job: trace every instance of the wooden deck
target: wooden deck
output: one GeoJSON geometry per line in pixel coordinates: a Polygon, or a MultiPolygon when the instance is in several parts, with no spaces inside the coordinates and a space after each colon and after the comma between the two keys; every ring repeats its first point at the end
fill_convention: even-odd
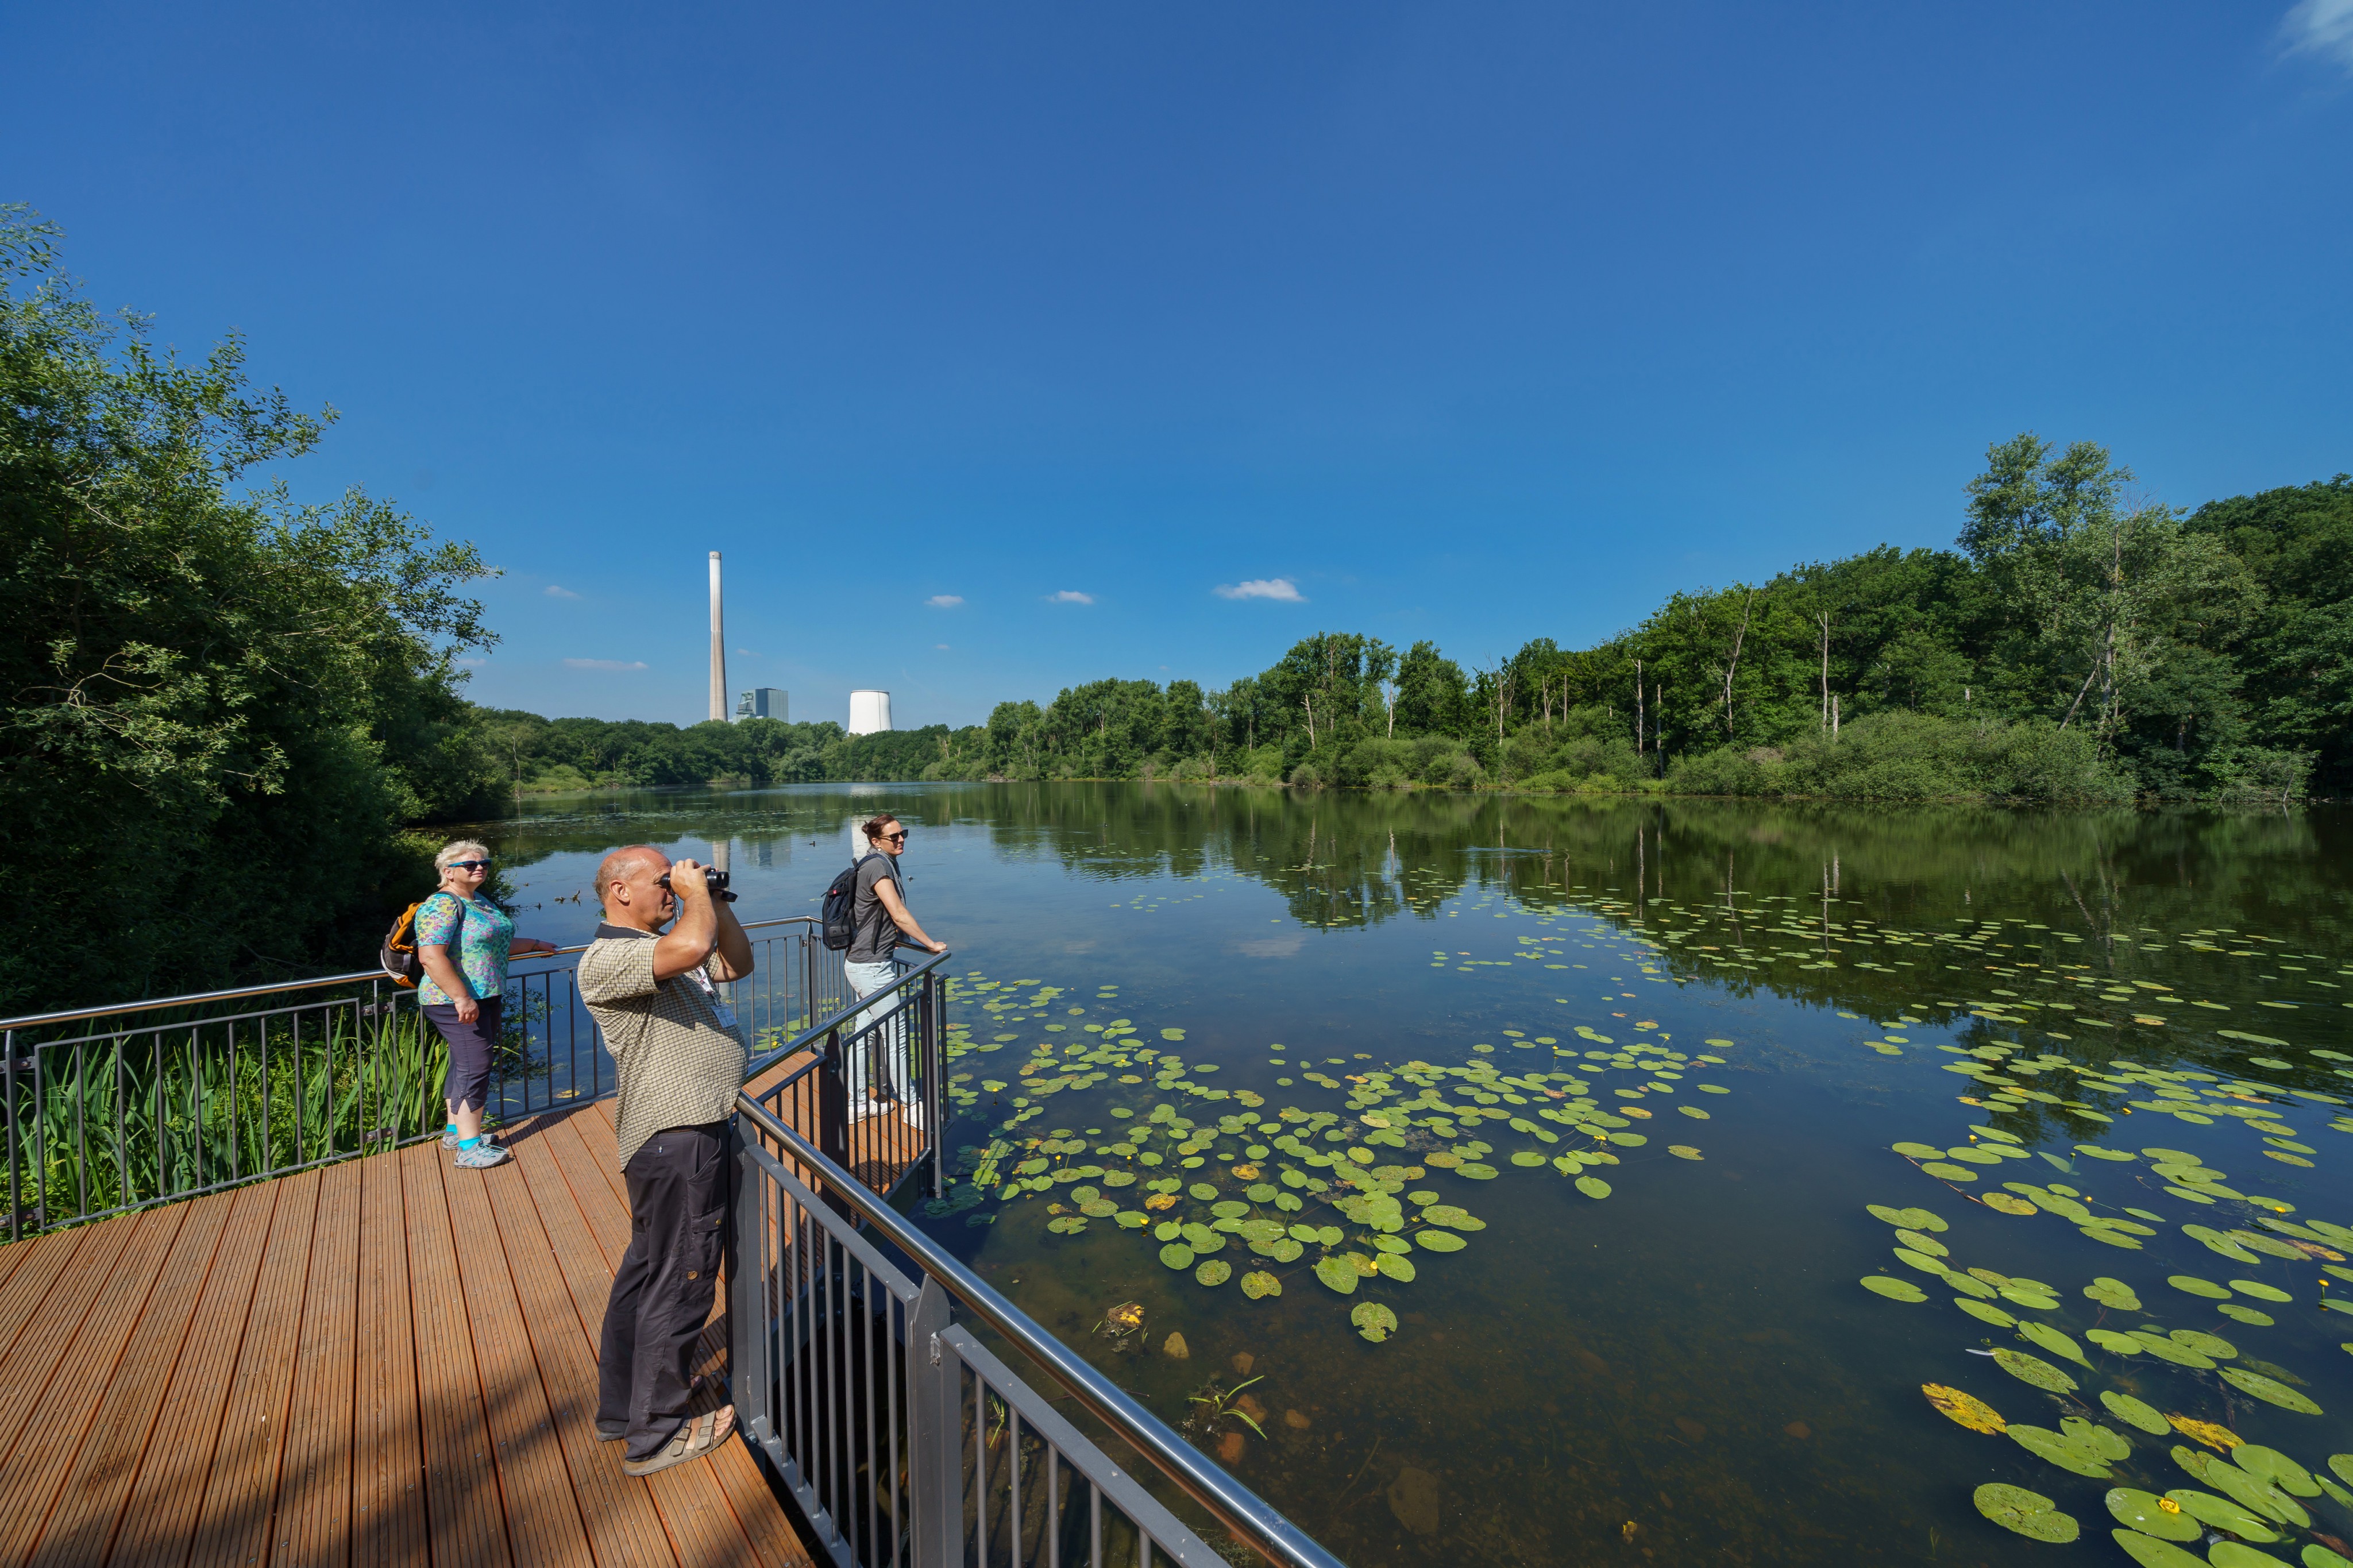
{"type": "MultiPolygon", "coordinates": [[[[630,1229],[607,1104],[523,1121],[502,1135],[516,1158],[490,1173],[460,1172],[431,1143],[0,1247],[0,1567],[369,1568],[377,1564],[798,1568],[811,1559],[744,1444],[638,1481],[620,1474],[621,1444],[596,1442],[596,1349],[610,1277],[630,1229]]],[[[704,1370],[719,1366],[725,1326],[715,1319],[703,1338],[704,1370]]]]}

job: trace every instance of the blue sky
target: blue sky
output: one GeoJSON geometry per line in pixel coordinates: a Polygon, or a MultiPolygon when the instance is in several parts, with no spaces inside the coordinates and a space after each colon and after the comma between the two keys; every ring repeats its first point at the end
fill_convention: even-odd
{"type": "Polygon", "coordinates": [[[789,688],[797,718],[842,718],[850,687],[890,688],[899,724],[979,721],[993,702],[1104,675],[1226,682],[1314,629],[1356,629],[1485,662],[1536,635],[1581,645],[1635,621],[1666,594],[1875,545],[1948,544],[1983,448],[2021,429],[2107,443],[2156,498],[2179,504],[2353,469],[2353,4],[1394,5],[1247,5],[517,6],[18,6],[1,22],[0,199],[27,200],[68,229],[67,258],[101,303],[134,303],[185,349],[242,331],[258,376],[343,419],[289,478],[311,497],[357,483],[483,549],[507,574],[483,590],[504,639],[474,677],[477,700],[557,712],[694,721],[703,711],[705,552],[727,554],[732,684],[789,688]]]}

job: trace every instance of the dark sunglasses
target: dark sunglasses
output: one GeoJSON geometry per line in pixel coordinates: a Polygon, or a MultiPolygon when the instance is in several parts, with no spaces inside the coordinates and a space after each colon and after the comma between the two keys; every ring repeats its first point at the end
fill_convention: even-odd
{"type": "Polygon", "coordinates": [[[459,868],[472,870],[488,868],[492,863],[487,859],[469,859],[449,862],[447,868],[459,868]]]}
{"type": "Polygon", "coordinates": [[[903,842],[908,837],[907,831],[903,829],[896,833],[887,834],[878,836],[881,840],[888,841],[903,842]]]}

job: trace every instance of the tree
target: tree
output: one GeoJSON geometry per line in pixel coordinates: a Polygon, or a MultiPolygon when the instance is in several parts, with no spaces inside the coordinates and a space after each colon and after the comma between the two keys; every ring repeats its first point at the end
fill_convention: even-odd
{"type": "Polygon", "coordinates": [[[21,893],[0,917],[0,1007],[48,1006],[359,963],[372,952],[390,908],[430,887],[402,821],[466,809],[495,792],[500,774],[457,693],[456,652],[493,640],[461,585],[487,572],[471,546],[433,543],[410,519],[353,489],[328,505],[297,505],[283,482],[238,497],[230,489],[257,466],[289,461],[313,450],[333,410],[308,416],[247,384],[240,341],[229,336],[196,364],[153,347],[140,316],[103,317],[56,268],[57,229],[12,206],[0,210],[0,596],[13,636],[0,644],[0,854],[21,893]]]}

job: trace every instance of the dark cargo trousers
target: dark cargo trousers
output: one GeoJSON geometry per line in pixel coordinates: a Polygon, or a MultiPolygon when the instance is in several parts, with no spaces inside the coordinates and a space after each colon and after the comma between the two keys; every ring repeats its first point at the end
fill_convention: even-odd
{"type": "Polygon", "coordinates": [[[628,1459],[645,1459],[660,1450],[687,1415],[695,1345],[713,1303],[716,1280],[723,1267],[732,1268],[732,1202],[736,1184],[738,1143],[731,1121],[663,1130],[647,1140],[624,1167],[632,1216],[632,1236],[615,1276],[601,1333],[597,1426],[607,1431],[626,1426],[628,1459]]]}

